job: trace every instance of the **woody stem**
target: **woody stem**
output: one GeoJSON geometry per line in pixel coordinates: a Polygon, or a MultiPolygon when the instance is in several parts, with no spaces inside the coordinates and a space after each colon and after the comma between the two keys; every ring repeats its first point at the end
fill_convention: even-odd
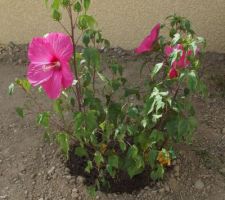
{"type": "Polygon", "coordinates": [[[79,76],[77,71],[76,54],[76,49],[74,35],[75,37],[74,28],[75,30],[75,25],[74,25],[72,12],[71,5],[70,5],[68,9],[67,9],[70,21],[71,31],[71,40],[72,40],[74,56],[73,57],[73,65],[75,77],[77,81],[76,85],[75,88],[76,86],[77,99],[78,103],[79,111],[82,111],[82,98],[81,94],[80,81],[79,76]]]}

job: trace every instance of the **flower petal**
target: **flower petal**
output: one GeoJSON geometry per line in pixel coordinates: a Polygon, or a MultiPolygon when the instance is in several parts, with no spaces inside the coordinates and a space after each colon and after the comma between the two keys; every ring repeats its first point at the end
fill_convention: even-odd
{"type": "Polygon", "coordinates": [[[167,57],[169,57],[173,51],[173,48],[172,47],[167,45],[164,50],[165,53],[167,57]]]}
{"type": "Polygon", "coordinates": [[[155,43],[158,38],[159,33],[161,24],[159,23],[155,25],[151,31],[151,32],[141,43],[138,48],[135,49],[135,51],[137,54],[141,54],[152,50],[153,48],[154,43],[155,43]]]}
{"type": "Polygon", "coordinates": [[[176,78],[178,75],[178,73],[175,68],[172,67],[169,72],[169,75],[170,79],[176,78]]]}
{"type": "Polygon", "coordinates": [[[64,62],[66,63],[62,63],[62,84],[64,89],[70,87],[72,85],[74,77],[72,72],[68,63],[64,62]]]}
{"type": "Polygon", "coordinates": [[[43,83],[42,82],[42,86],[45,91],[50,99],[55,99],[59,98],[62,90],[62,73],[59,71],[54,71],[52,77],[47,81],[43,83]]]}
{"type": "Polygon", "coordinates": [[[50,63],[53,55],[53,51],[49,43],[46,42],[45,38],[33,38],[33,39],[29,45],[28,50],[28,57],[30,62],[34,64],[42,64],[42,65],[50,63]]]}
{"type": "Polygon", "coordinates": [[[71,39],[68,35],[61,33],[50,33],[46,35],[45,38],[49,43],[54,51],[55,55],[59,60],[64,61],[69,61],[71,59],[73,52],[73,47],[71,39]]]}
{"type": "Polygon", "coordinates": [[[178,58],[180,59],[176,61],[176,67],[181,68],[185,68],[187,64],[186,63],[186,53],[183,49],[182,52],[182,54],[180,58],[178,58]]]}
{"type": "Polygon", "coordinates": [[[30,63],[28,67],[27,76],[28,79],[31,85],[35,86],[39,85],[49,80],[51,77],[53,73],[53,71],[52,70],[44,71],[43,69],[43,65],[41,64],[37,65],[39,64],[34,64],[30,63]]]}

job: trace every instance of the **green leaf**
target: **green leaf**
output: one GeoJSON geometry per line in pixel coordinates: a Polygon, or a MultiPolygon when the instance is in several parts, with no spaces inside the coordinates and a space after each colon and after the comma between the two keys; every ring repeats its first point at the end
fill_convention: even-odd
{"type": "Polygon", "coordinates": [[[69,5],[70,1],[71,0],[61,0],[61,4],[65,7],[69,5]]]}
{"type": "Polygon", "coordinates": [[[204,85],[206,84],[202,82],[204,81],[199,80],[198,83],[197,89],[199,93],[203,96],[207,96],[208,94],[208,90],[206,85],[204,85]]]}
{"type": "Polygon", "coordinates": [[[139,109],[138,111],[137,107],[133,106],[131,107],[129,107],[128,112],[129,113],[127,113],[129,117],[133,118],[137,118],[139,115],[139,109]]]}
{"type": "Polygon", "coordinates": [[[175,61],[179,59],[182,54],[182,51],[177,49],[175,49],[171,54],[169,57],[169,62],[171,66],[172,66],[175,61]]]}
{"type": "Polygon", "coordinates": [[[66,156],[68,160],[69,145],[69,138],[67,134],[65,133],[59,133],[58,135],[57,133],[56,140],[58,144],[59,144],[60,148],[65,155],[66,155],[66,156]]]}
{"type": "Polygon", "coordinates": [[[153,112],[156,102],[157,101],[153,98],[149,98],[145,104],[145,111],[148,115],[153,112]]]}
{"type": "Polygon", "coordinates": [[[52,9],[57,10],[59,9],[60,4],[60,0],[53,0],[52,5],[51,4],[52,9]]]}
{"type": "Polygon", "coordinates": [[[181,38],[181,35],[178,33],[176,33],[173,38],[172,43],[172,45],[174,45],[178,43],[181,38]]]}
{"type": "Polygon", "coordinates": [[[13,95],[15,87],[14,83],[11,83],[8,88],[8,93],[10,96],[13,95]]]}
{"type": "Polygon", "coordinates": [[[77,114],[76,112],[74,119],[75,131],[77,131],[83,127],[83,123],[85,122],[85,117],[84,113],[80,112],[78,112],[77,114]]]}
{"type": "Polygon", "coordinates": [[[135,159],[132,159],[134,160],[128,162],[127,170],[128,174],[131,177],[129,178],[133,178],[136,175],[141,173],[142,172],[143,172],[145,164],[144,165],[144,161],[143,159],[140,155],[136,155],[135,159]]]}
{"type": "Polygon", "coordinates": [[[153,78],[161,69],[163,67],[163,63],[159,63],[155,65],[151,73],[151,77],[153,78]]]}
{"type": "Polygon", "coordinates": [[[108,164],[113,167],[116,168],[120,167],[119,166],[119,157],[116,155],[110,155],[108,158],[108,164]]]}
{"type": "Polygon", "coordinates": [[[192,51],[194,55],[195,57],[197,52],[198,47],[196,43],[196,41],[194,41],[190,44],[191,46],[192,51]]]}
{"type": "Polygon", "coordinates": [[[108,108],[108,117],[109,121],[115,124],[116,124],[119,119],[119,117],[120,117],[122,113],[121,108],[122,110],[121,105],[122,104],[116,103],[110,103],[109,107],[108,108]]]}
{"type": "Polygon", "coordinates": [[[197,37],[197,43],[203,44],[204,49],[207,45],[205,38],[201,37],[197,37]]]}
{"type": "Polygon", "coordinates": [[[86,169],[85,167],[85,172],[90,173],[93,168],[93,166],[92,161],[88,161],[87,164],[86,169]]]}
{"type": "Polygon", "coordinates": [[[49,116],[50,118],[49,112],[45,112],[38,114],[37,119],[37,123],[41,125],[46,128],[49,126],[49,116]]]}
{"type": "Polygon", "coordinates": [[[138,149],[136,145],[132,145],[132,147],[131,145],[128,151],[128,157],[133,158],[131,159],[135,159],[137,157],[138,153],[138,149]]]}
{"type": "Polygon", "coordinates": [[[152,169],[153,168],[154,168],[156,164],[157,154],[158,156],[158,151],[154,149],[152,149],[149,154],[148,161],[152,169]]]}
{"type": "Polygon", "coordinates": [[[92,131],[97,128],[98,124],[97,123],[97,112],[94,110],[91,110],[87,111],[85,115],[86,117],[86,126],[89,131],[92,131]]]}
{"type": "Polygon", "coordinates": [[[96,192],[96,187],[94,186],[88,186],[87,189],[87,193],[89,194],[91,198],[95,198],[97,194],[96,195],[97,190],[96,192]]]}
{"type": "Polygon", "coordinates": [[[177,136],[178,128],[178,126],[179,122],[178,117],[173,117],[172,119],[167,122],[166,127],[168,134],[173,138],[177,136]]]}
{"type": "Polygon", "coordinates": [[[149,139],[151,142],[152,143],[156,143],[156,144],[160,142],[164,141],[164,136],[163,132],[159,131],[155,129],[151,132],[151,134],[149,139]]]}
{"type": "Polygon", "coordinates": [[[142,125],[145,129],[147,126],[149,121],[148,118],[144,118],[141,122],[142,125]]]}
{"type": "Polygon", "coordinates": [[[116,171],[111,165],[107,164],[106,168],[108,172],[112,178],[115,178],[116,172],[116,171]]]}
{"type": "Polygon", "coordinates": [[[171,146],[169,151],[171,159],[173,160],[177,158],[174,150],[173,147],[172,148],[171,146]]]}
{"type": "Polygon", "coordinates": [[[116,79],[111,81],[110,80],[110,84],[114,92],[115,91],[116,91],[120,88],[121,84],[120,80],[116,79]]]}
{"type": "Polygon", "coordinates": [[[83,53],[84,57],[87,62],[89,66],[93,66],[94,67],[98,69],[96,70],[99,70],[100,64],[100,55],[99,51],[95,48],[85,48],[83,53]]]}
{"type": "Polygon", "coordinates": [[[16,108],[16,113],[17,113],[19,117],[24,118],[24,112],[23,108],[19,107],[16,108]]]}
{"type": "Polygon", "coordinates": [[[53,104],[53,108],[56,113],[62,113],[63,109],[62,105],[63,101],[60,99],[56,99],[58,100],[55,100],[53,104]]]}
{"type": "Polygon", "coordinates": [[[81,13],[82,8],[81,4],[78,0],[74,5],[73,7],[74,11],[79,13],[80,11],[81,13]]]}
{"type": "Polygon", "coordinates": [[[198,83],[197,77],[195,72],[193,70],[189,72],[188,75],[188,87],[191,91],[195,91],[197,87],[198,83]]]}
{"type": "Polygon", "coordinates": [[[115,74],[119,74],[121,77],[123,73],[123,67],[121,65],[117,64],[113,63],[115,64],[112,64],[109,66],[113,73],[113,74],[117,75],[115,74]]]}
{"type": "Polygon", "coordinates": [[[61,14],[58,10],[54,9],[52,11],[52,18],[56,21],[60,21],[62,19],[62,15],[61,14]]]}
{"type": "Polygon", "coordinates": [[[100,164],[104,162],[104,159],[102,155],[98,150],[96,153],[95,151],[94,159],[97,166],[100,167],[100,164]]]}
{"type": "Polygon", "coordinates": [[[94,29],[96,24],[96,21],[93,16],[88,15],[84,14],[86,15],[80,15],[78,19],[78,23],[79,27],[81,30],[85,30],[89,28],[92,29],[94,29]]]}
{"type": "Polygon", "coordinates": [[[155,181],[163,178],[165,171],[163,166],[161,165],[157,165],[157,168],[153,171],[151,172],[151,176],[152,180],[154,180],[155,181]]]}
{"type": "Polygon", "coordinates": [[[83,147],[76,147],[75,152],[75,154],[79,156],[80,157],[87,157],[88,155],[87,150],[83,147]]]}
{"type": "Polygon", "coordinates": [[[125,152],[127,148],[126,145],[126,143],[125,142],[121,140],[120,142],[119,140],[119,145],[122,152],[125,152]]]}
{"type": "Polygon", "coordinates": [[[82,40],[83,44],[84,42],[85,47],[89,47],[88,46],[90,42],[90,36],[89,32],[85,31],[87,32],[84,32],[82,40]]]}
{"type": "Polygon", "coordinates": [[[16,79],[16,81],[15,81],[17,85],[19,85],[25,92],[29,92],[31,88],[31,85],[27,79],[16,79]]]}
{"type": "Polygon", "coordinates": [[[179,138],[177,139],[181,139],[181,138],[186,136],[188,134],[189,130],[189,124],[187,119],[181,119],[179,120],[178,129],[178,136],[179,138]]]}
{"type": "Polygon", "coordinates": [[[88,10],[90,6],[91,0],[83,0],[85,11],[87,11],[88,10]]]}

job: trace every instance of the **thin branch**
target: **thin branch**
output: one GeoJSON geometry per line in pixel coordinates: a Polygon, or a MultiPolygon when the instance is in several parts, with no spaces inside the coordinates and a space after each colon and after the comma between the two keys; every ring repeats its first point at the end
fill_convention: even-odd
{"type": "Polygon", "coordinates": [[[67,34],[71,37],[71,34],[70,33],[64,25],[59,21],[58,22],[67,34]]]}

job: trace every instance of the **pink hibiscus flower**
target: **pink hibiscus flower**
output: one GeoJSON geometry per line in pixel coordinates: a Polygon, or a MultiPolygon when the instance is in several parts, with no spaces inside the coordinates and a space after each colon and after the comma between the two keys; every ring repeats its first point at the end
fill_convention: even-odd
{"type": "Polygon", "coordinates": [[[149,35],[142,41],[138,48],[135,49],[135,53],[140,54],[147,52],[152,51],[153,47],[155,43],[158,38],[159,33],[160,29],[160,23],[159,23],[154,26],[154,27],[151,31],[149,35]]]}
{"type": "Polygon", "coordinates": [[[29,82],[34,86],[40,85],[51,99],[57,99],[60,95],[62,90],[71,86],[73,81],[73,74],[70,69],[69,60],[71,59],[73,52],[73,46],[70,37],[62,33],[51,33],[42,37],[38,37],[33,39],[29,45],[28,52],[28,56],[30,63],[28,67],[27,77],[29,82]]]}
{"type": "Polygon", "coordinates": [[[167,46],[165,48],[165,53],[168,58],[170,57],[170,56],[174,51],[175,50],[181,50],[181,54],[179,59],[173,62],[172,65],[173,66],[177,68],[184,68],[190,65],[190,61],[188,59],[188,55],[189,57],[192,53],[192,51],[191,50],[185,51],[182,45],[181,44],[177,44],[175,47],[167,46]]]}
{"type": "Polygon", "coordinates": [[[188,67],[190,65],[190,61],[188,60],[188,56],[190,56],[192,55],[192,51],[191,50],[185,51],[182,45],[181,44],[177,44],[175,47],[167,46],[165,48],[165,53],[168,59],[170,56],[174,51],[175,50],[181,50],[181,53],[180,58],[172,63],[172,67],[169,72],[169,76],[171,79],[176,77],[178,76],[178,72],[177,69],[180,69],[188,67]]]}

